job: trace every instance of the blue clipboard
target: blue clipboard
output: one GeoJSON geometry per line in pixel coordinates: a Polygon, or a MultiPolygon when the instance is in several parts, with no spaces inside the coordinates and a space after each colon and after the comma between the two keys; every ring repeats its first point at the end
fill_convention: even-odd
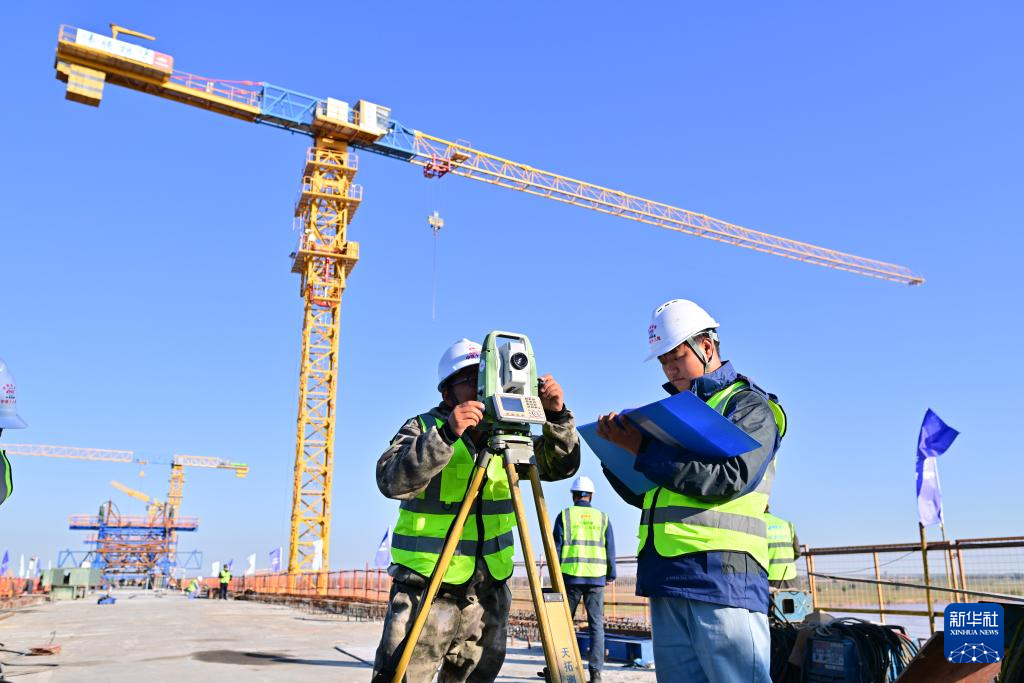
{"type": "MultiPolygon", "coordinates": [[[[703,457],[735,457],[759,447],[758,442],[691,392],[682,392],[656,402],[622,413],[650,437],[668,445],[689,451],[703,457]]],[[[642,494],[657,486],[634,468],[635,457],[630,453],[597,435],[597,422],[581,425],[578,430],[590,448],[606,467],[635,493],[642,494]]]]}

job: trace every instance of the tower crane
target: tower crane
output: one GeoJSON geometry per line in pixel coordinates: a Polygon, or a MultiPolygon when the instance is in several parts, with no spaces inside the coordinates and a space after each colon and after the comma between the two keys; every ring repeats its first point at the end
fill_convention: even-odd
{"type": "MultiPolygon", "coordinates": [[[[159,546],[159,555],[166,557],[172,566],[176,551],[178,529],[195,530],[197,519],[184,520],[180,515],[186,467],[233,470],[237,478],[244,478],[250,472],[247,464],[209,456],[175,455],[169,460],[151,460],[137,455],[131,451],[28,444],[10,444],[4,449],[8,455],[65,458],[70,459],[143,465],[152,464],[170,465],[169,491],[166,503],[159,503],[145,494],[115,482],[111,482],[115,487],[131,496],[151,504],[159,505],[164,532],[158,539],[154,537],[148,539],[150,545],[159,546]]],[[[86,529],[109,526],[106,521],[96,518],[77,516],[72,518],[72,528],[86,529]]],[[[140,523],[132,528],[136,533],[145,526],[153,526],[155,522],[151,506],[148,524],[140,523]]],[[[108,555],[121,557],[122,553],[108,551],[108,555]]],[[[123,542],[119,536],[116,541],[123,542]]]]}
{"type": "MultiPolygon", "coordinates": [[[[249,472],[249,465],[215,457],[188,455],[175,455],[169,460],[152,460],[137,455],[132,451],[29,444],[10,444],[5,447],[7,455],[64,458],[71,459],[145,465],[170,465],[171,469],[167,502],[164,506],[168,516],[174,517],[181,506],[184,482],[184,467],[224,469],[233,471],[237,478],[244,478],[249,472]]],[[[115,487],[127,493],[131,490],[115,483],[115,487]]],[[[149,499],[147,495],[132,491],[149,499]]]]}
{"type": "Polygon", "coordinates": [[[302,228],[297,249],[292,255],[292,271],[299,274],[305,304],[288,570],[293,573],[311,570],[316,547],[322,548],[319,565],[328,567],[341,299],[350,274],[359,258],[359,243],[347,239],[347,228],[363,198],[362,187],[352,182],[358,166],[354,148],[421,166],[426,177],[460,176],[667,229],[795,260],[892,282],[917,285],[924,281],[909,268],[745,228],[699,213],[546,171],[482,151],[461,140],[451,141],[405,126],[391,116],[390,108],[361,99],[352,106],[346,101],[309,95],[264,82],[211,79],[175,69],[173,56],[118,38],[118,34],[140,35],[113,24],[110,36],[66,25],[59,28],[55,64],[57,78],[66,83],[66,99],[98,107],[106,84],[117,85],[237,119],[309,136],[315,142],[307,151],[300,192],[294,211],[302,228]]]}

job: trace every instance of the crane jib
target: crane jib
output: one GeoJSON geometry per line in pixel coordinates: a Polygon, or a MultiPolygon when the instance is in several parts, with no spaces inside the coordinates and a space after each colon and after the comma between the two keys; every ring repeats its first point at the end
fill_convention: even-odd
{"type": "Polygon", "coordinates": [[[924,280],[905,267],[744,228],[701,214],[538,169],[481,152],[459,142],[454,143],[415,131],[390,117],[390,109],[362,100],[352,107],[342,100],[326,99],[263,82],[210,79],[172,69],[173,58],[135,44],[68,26],[61,26],[58,44],[58,76],[69,83],[69,98],[97,106],[102,96],[103,80],[239,118],[314,137],[332,137],[360,149],[421,165],[427,177],[439,177],[451,173],[628,219],[795,260],[884,280],[916,285],[924,280]]]}

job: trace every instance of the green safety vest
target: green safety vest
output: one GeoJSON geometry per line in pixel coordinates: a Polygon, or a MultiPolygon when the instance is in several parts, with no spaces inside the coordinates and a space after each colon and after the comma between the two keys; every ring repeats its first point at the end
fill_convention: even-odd
{"type": "MultiPolygon", "coordinates": [[[[727,551],[746,552],[767,570],[769,566],[766,524],[764,516],[775,471],[775,461],[773,457],[755,490],[733,499],[721,502],[711,502],[679,493],[664,487],[656,487],[645,494],[639,532],[639,550],[645,546],[649,533],[653,530],[653,547],[662,557],[673,557],[694,553],[713,551],[727,551]]],[[[749,389],[749,381],[740,379],[711,396],[706,403],[724,416],[729,400],[739,392],[749,389]]],[[[786,417],[780,405],[768,398],[780,439],[786,432],[786,417]]]]}
{"type": "Polygon", "coordinates": [[[780,581],[794,579],[797,574],[793,544],[794,536],[794,531],[791,523],[767,512],[764,515],[767,526],[768,555],[769,559],[768,576],[768,581],[780,581]]]}
{"type": "Polygon", "coordinates": [[[593,578],[607,576],[607,565],[606,536],[608,524],[608,515],[591,507],[573,505],[561,512],[563,539],[560,556],[561,572],[571,576],[593,578]]]}
{"type": "Polygon", "coordinates": [[[221,584],[228,584],[230,581],[232,576],[230,571],[222,569],[220,573],[219,579],[221,584]]]}
{"type": "MultiPolygon", "coordinates": [[[[457,514],[470,482],[475,460],[462,440],[453,443],[454,454],[446,466],[416,498],[402,501],[397,522],[392,535],[391,554],[393,561],[424,576],[431,576],[439,557],[448,531],[457,514]]],[[[486,476],[478,499],[468,517],[450,564],[442,579],[445,583],[457,585],[467,582],[473,574],[478,554],[484,559],[490,574],[495,580],[505,580],[512,574],[513,566],[515,518],[508,479],[501,456],[490,457],[486,467],[486,476]]],[[[430,415],[422,415],[418,417],[422,432],[427,432],[428,419],[440,429],[445,421],[430,415]]]]}
{"type": "Polygon", "coordinates": [[[0,449],[0,505],[13,493],[13,486],[12,469],[9,461],[4,451],[0,449]]]}

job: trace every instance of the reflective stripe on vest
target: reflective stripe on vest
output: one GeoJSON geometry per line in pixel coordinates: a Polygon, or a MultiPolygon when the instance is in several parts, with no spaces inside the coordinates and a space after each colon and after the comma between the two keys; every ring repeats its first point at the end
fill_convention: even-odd
{"type": "Polygon", "coordinates": [[[769,560],[768,575],[768,581],[777,581],[790,580],[796,578],[797,574],[793,544],[794,538],[793,526],[788,522],[770,513],[764,513],[767,529],[768,553],[769,560]]]}
{"type": "MultiPolygon", "coordinates": [[[[653,548],[662,557],[673,557],[694,553],[713,551],[727,551],[746,552],[767,570],[769,566],[767,542],[767,527],[764,516],[775,471],[774,456],[766,466],[759,483],[753,491],[724,502],[710,502],[684,495],[663,487],[656,487],[645,494],[639,533],[639,551],[646,545],[649,530],[653,530],[653,548]]],[[[729,400],[741,391],[749,389],[749,382],[739,380],[712,395],[706,403],[724,416],[729,400]]],[[[769,398],[780,439],[786,428],[785,413],[769,398]]]]}
{"type": "Polygon", "coordinates": [[[13,493],[13,484],[12,469],[9,461],[4,451],[0,449],[0,505],[13,493]]]}
{"type": "MultiPolygon", "coordinates": [[[[457,514],[470,482],[474,461],[463,441],[459,439],[453,445],[454,455],[442,470],[416,498],[401,502],[398,520],[392,534],[391,554],[393,562],[430,577],[438,560],[448,531],[457,514]]],[[[463,584],[472,577],[478,555],[484,559],[491,576],[498,580],[508,579],[513,570],[515,516],[513,511],[509,484],[502,460],[499,456],[492,456],[487,465],[485,480],[473,509],[468,516],[454,555],[442,580],[447,584],[463,584]]],[[[427,433],[429,420],[440,430],[445,421],[430,415],[422,415],[418,417],[422,433],[427,433]]]]}
{"type": "Polygon", "coordinates": [[[563,540],[560,557],[561,573],[572,576],[592,578],[607,576],[607,562],[606,539],[608,518],[605,513],[590,507],[575,505],[562,511],[561,516],[563,535],[563,540]]]}

